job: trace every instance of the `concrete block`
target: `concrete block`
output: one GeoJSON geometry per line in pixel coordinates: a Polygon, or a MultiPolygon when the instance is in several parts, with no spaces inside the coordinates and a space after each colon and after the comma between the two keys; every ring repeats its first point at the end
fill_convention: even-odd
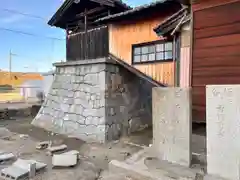
{"type": "Polygon", "coordinates": [[[34,176],[35,172],[37,172],[45,168],[47,165],[43,163],[38,162],[34,160],[27,160],[19,159],[15,162],[14,162],[12,166],[2,169],[1,173],[1,177],[5,179],[17,180],[23,178],[29,176],[27,175],[34,176]]]}
{"type": "Polygon", "coordinates": [[[59,151],[63,151],[63,150],[67,149],[67,145],[63,144],[64,145],[56,146],[52,146],[47,148],[47,149],[49,152],[54,153],[59,151]]]}
{"type": "Polygon", "coordinates": [[[52,160],[52,165],[55,167],[68,167],[75,166],[77,163],[78,156],[75,154],[60,154],[56,155],[53,155],[52,160]]]}
{"type": "Polygon", "coordinates": [[[75,150],[73,150],[69,151],[61,154],[64,155],[79,155],[79,151],[75,150]]]}
{"type": "Polygon", "coordinates": [[[14,166],[9,166],[11,167],[6,168],[1,171],[1,178],[5,179],[5,180],[9,179],[13,180],[17,180],[22,178],[26,176],[27,176],[28,172],[26,169],[22,169],[14,166]]]}
{"type": "Polygon", "coordinates": [[[36,145],[36,149],[40,150],[48,148],[50,145],[51,147],[51,141],[42,141],[44,142],[40,142],[36,145]]]}
{"type": "Polygon", "coordinates": [[[13,166],[15,166],[19,168],[28,170],[29,173],[31,169],[31,165],[34,164],[35,164],[36,170],[36,172],[46,167],[47,165],[43,163],[33,160],[29,160],[19,159],[17,161],[13,163],[13,166]]]}
{"type": "Polygon", "coordinates": [[[240,85],[210,85],[206,87],[206,107],[207,141],[207,170],[208,174],[231,180],[235,180],[240,179],[240,174],[239,167],[240,163],[239,159],[240,145],[240,133],[239,129],[240,105],[240,85]]]}
{"type": "Polygon", "coordinates": [[[36,163],[30,163],[29,166],[29,178],[31,179],[35,177],[36,175],[36,163]]]}
{"type": "Polygon", "coordinates": [[[153,88],[152,96],[153,116],[153,147],[155,150],[159,159],[164,160],[181,165],[189,167],[191,162],[191,151],[190,147],[191,137],[191,108],[190,89],[176,88],[153,88]]]}
{"type": "Polygon", "coordinates": [[[2,153],[4,152],[0,153],[0,162],[10,160],[14,158],[15,157],[14,154],[10,153],[2,153]]]}

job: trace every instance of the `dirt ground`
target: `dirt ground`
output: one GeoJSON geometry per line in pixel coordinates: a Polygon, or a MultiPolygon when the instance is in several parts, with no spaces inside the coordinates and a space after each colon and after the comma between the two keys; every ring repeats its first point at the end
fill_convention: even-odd
{"type": "MultiPolygon", "coordinates": [[[[31,125],[32,117],[27,118],[15,118],[11,120],[0,120],[0,151],[13,152],[18,158],[29,159],[33,159],[48,164],[47,169],[39,174],[34,180],[56,180],[58,179],[79,180],[134,180],[124,174],[113,174],[108,171],[108,163],[112,160],[124,161],[132,155],[142,149],[142,146],[149,146],[152,139],[152,130],[150,129],[134,134],[127,138],[123,138],[119,141],[112,142],[104,145],[92,143],[90,144],[75,138],[68,138],[62,135],[55,134],[33,126],[31,125]],[[54,169],[51,164],[51,156],[47,155],[46,150],[36,150],[36,143],[42,141],[49,141],[50,139],[54,145],[66,144],[68,146],[68,150],[79,150],[81,157],[77,166],[73,168],[58,169],[54,169]]],[[[194,127],[193,144],[193,152],[203,155],[205,154],[204,128],[198,126],[194,127]]],[[[8,162],[0,165],[0,170],[10,165],[13,162],[8,162]]]]}
{"type": "MultiPolygon", "coordinates": [[[[151,138],[151,130],[145,132],[144,138],[139,139],[139,135],[138,134],[104,145],[92,143],[88,144],[80,140],[72,138],[68,138],[64,136],[45,131],[45,130],[32,126],[31,123],[32,118],[22,118],[15,120],[0,120],[0,151],[11,152],[15,154],[18,158],[29,159],[33,159],[47,164],[48,168],[34,179],[39,180],[55,180],[59,179],[78,180],[117,179],[130,179],[121,175],[110,174],[106,171],[108,168],[108,163],[113,159],[122,161],[141,149],[139,146],[135,146],[134,143],[139,143],[140,141],[142,145],[148,145],[151,138]],[[79,150],[81,157],[77,166],[73,168],[59,169],[54,169],[51,164],[51,156],[47,155],[46,150],[35,150],[36,142],[50,140],[56,145],[65,144],[68,146],[68,150],[79,150]]],[[[13,162],[9,162],[0,165],[0,170],[10,165],[13,162]]]]}

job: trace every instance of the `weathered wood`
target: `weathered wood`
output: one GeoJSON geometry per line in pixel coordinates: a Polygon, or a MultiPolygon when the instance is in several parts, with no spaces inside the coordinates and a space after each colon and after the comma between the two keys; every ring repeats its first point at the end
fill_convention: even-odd
{"type": "Polygon", "coordinates": [[[93,9],[88,10],[87,12],[83,12],[78,14],[74,17],[77,17],[75,18],[84,17],[86,13],[88,15],[92,15],[92,14],[100,12],[106,8],[103,6],[99,6],[101,7],[97,7],[93,9]]]}
{"type": "Polygon", "coordinates": [[[102,5],[111,6],[109,7],[114,7],[115,5],[113,1],[111,0],[99,0],[101,1],[97,0],[91,0],[91,1],[102,4],[102,5]]]}
{"type": "Polygon", "coordinates": [[[239,12],[240,4],[240,0],[207,0],[209,1],[199,0],[197,4],[193,4],[194,22],[194,36],[193,49],[192,70],[193,114],[193,120],[203,122],[205,121],[206,101],[206,97],[205,86],[211,84],[240,84],[240,60],[239,62],[240,54],[240,16],[239,12]]]}
{"type": "Polygon", "coordinates": [[[109,50],[108,45],[108,28],[106,27],[103,27],[99,28],[82,33],[78,33],[73,35],[70,35],[67,41],[67,61],[82,60],[87,59],[91,59],[103,57],[107,57],[108,55],[109,50]]]}

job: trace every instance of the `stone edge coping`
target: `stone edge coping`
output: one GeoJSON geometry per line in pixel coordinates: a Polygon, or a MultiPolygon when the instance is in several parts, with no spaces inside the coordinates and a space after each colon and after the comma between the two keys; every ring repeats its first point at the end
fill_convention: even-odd
{"type": "Polygon", "coordinates": [[[111,59],[106,57],[106,58],[91,59],[85,60],[79,60],[73,61],[61,62],[53,63],[53,66],[57,67],[72,66],[85,65],[90,64],[88,65],[95,64],[100,64],[105,63],[116,64],[116,62],[111,59]]]}

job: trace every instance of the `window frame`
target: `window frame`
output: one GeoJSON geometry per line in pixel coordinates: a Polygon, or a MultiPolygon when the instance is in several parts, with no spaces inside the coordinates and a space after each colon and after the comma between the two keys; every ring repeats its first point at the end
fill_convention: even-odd
{"type": "Polygon", "coordinates": [[[174,44],[172,39],[167,39],[169,40],[159,40],[150,42],[135,44],[132,45],[132,53],[131,51],[132,57],[132,64],[140,64],[157,63],[161,63],[174,61],[174,44]],[[149,57],[148,56],[147,61],[141,61],[141,56],[139,62],[134,61],[134,57],[137,55],[134,52],[135,49],[138,48],[141,48],[145,46],[152,46],[150,45],[155,46],[154,52],[150,53],[151,52],[146,53],[142,53],[141,51],[143,51],[140,49],[140,53],[139,56],[145,55],[149,56],[149,55],[154,53],[155,55],[155,60],[149,61],[149,57]],[[162,44],[163,46],[163,51],[156,51],[156,45],[158,44],[162,44]],[[168,43],[172,43],[172,50],[165,50],[165,44],[167,44],[168,43]],[[172,58],[165,59],[165,52],[172,52],[172,58]],[[163,53],[163,57],[164,59],[160,60],[157,60],[157,53],[161,53],[161,52],[163,53]]]}

